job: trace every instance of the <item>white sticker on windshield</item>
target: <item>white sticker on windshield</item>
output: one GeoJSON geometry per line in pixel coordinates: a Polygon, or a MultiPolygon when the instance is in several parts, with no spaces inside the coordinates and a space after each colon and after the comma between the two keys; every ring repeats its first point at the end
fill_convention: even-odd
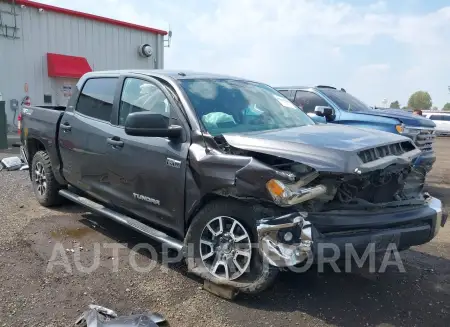
{"type": "Polygon", "coordinates": [[[274,95],[274,96],[279,103],[285,107],[291,108],[293,109],[297,109],[297,107],[288,100],[287,99],[280,96],[274,95]]]}

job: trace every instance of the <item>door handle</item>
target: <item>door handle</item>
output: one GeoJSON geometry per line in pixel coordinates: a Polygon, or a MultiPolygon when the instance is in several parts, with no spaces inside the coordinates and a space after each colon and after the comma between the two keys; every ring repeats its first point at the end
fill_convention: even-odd
{"type": "Polygon", "coordinates": [[[65,132],[71,131],[71,125],[67,122],[62,123],[64,124],[60,124],[60,128],[63,129],[64,133],[65,132]]]}
{"type": "Polygon", "coordinates": [[[124,146],[124,142],[119,139],[121,138],[117,137],[112,137],[107,139],[107,143],[113,146],[114,147],[122,147],[124,146]]]}

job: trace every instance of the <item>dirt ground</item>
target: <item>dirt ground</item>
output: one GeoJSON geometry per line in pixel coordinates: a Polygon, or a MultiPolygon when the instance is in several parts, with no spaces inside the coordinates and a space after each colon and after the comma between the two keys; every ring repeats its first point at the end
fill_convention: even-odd
{"type": "MultiPolygon", "coordinates": [[[[173,326],[389,326],[450,326],[450,228],[448,224],[431,243],[403,252],[401,256],[407,273],[400,273],[394,266],[382,274],[369,274],[361,270],[350,274],[328,272],[319,274],[315,269],[303,274],[282,273],[274,287],[256,296],[241,295],[233,303],[214,296],[203,290],[201,281],[187,273],[184,264],[173,264],[166,268],[161,265],[161,253],[155,258],[147,250],[132,251],[133,245],[149,241],[139,234],[124,228],[104,218],[87,213],[78,206],[69,204],[54,210],[41,208],[34,199],[26,171],[2,172],[0,178],[0,326],[69,326],[80,313],[91,303],[107,306],[123,314],[151,311],[162,313],[173,326]],[[77,270],[74,258],[79,254],[81,264],[86,268],[94,262],[95,252],[100,254],[100,266],[90,273],[77,270]],[[69,262],[66,267],[54,265],[51,272],[48,268],[58,260],[50,260],[55,249],[63,249],[69,262]],[[140,268],[156,263],[156,268],[149,272],[138,272],[131,268],[130,255],[140,268]],[[105,246],[119,243],[125,245],[116,254],[105,246]],[[96,243],[100,246],[99,251],[95,249],[96,243]]],[[[438,161],[427,181],[427,189],[431,194],[442,199],[449,210],[450,198],[450,137],[437,140],[438,161]]],[[[157,249],[161,252],[160,245],[151,243],[157,249]]],[[[2,153],[0,157],[7,157],[10,153],[2,153]]]]}

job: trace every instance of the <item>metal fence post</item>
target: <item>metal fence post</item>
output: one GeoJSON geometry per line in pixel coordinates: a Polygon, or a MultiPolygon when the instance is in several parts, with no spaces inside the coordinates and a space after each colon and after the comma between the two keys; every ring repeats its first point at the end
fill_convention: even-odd
{"type": "Polygon", "coordinates": [[[5,108],[6,108],[5,103],[5,101],[0,101],[0,149],[6,149],[8,148],[7,135],[7,122],[5,108]]]}

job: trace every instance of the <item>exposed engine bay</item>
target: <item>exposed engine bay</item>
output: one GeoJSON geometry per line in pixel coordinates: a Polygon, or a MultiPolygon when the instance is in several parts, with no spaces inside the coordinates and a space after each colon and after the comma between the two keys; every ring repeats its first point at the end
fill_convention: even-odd
{"type": "MultiPolygon", "coordinates": [[[[304,164],[275,155],[237,148],[229,144],[224,137],[216,137],[216,141],[224,154],[238,156],[251,157],[277,171],[286,172],[286,177],[291,180],[285,184],[273,187],[287,187],[293,192],[301,192],[294,201],[284,206],[295,205],[299,211],[315,212],[363,207],[368,208],[382,207],[386,204],[393,204],[411,200],[415,203],[420,203],[424,199],[422,193],[426,172],[423,168],[415,167],[412,160],[404,160],[385,165],[381,168],[363,172],[357,169],[352,173],[340,173],[325,171],[321,172],[304,164]]],[[[384,156],[401,154],[416,150],[414,146],[397,144],[391,147],[396,153],[388,153],[384,156]]],[[[283,204],[274,199],[275,203],[283,206],[283,204]]],[[[363,164],[369,160],[362,160],[363,164]]]]}

